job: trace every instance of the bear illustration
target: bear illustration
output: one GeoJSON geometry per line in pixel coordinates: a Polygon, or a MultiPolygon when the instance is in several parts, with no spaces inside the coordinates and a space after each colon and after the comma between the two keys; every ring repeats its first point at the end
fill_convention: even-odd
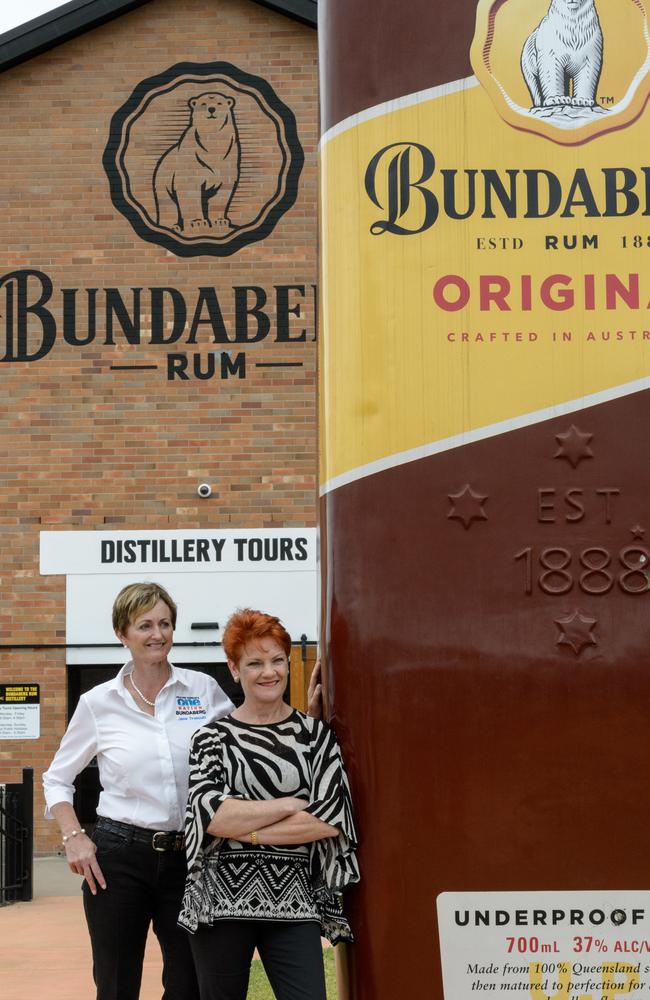
{"type": "Polygon", "coordinates": [[[603,36],[594,0],[551,0],[548,12],[525,42],[521,57],[521,68],[535,108],[563,106],[593,108],[596,104],[596,96],[603,60],[603,36]]]}
{"type": "Polygon", "coordinates": [[[195,235],[206,229],[216,229],[225,234],[232,226],[227,212],[239,179],[240,167],[240,143],[233,111],[235,99],[218,92],[207,92],[191,98],[188,102],[191,113],[190,123],[177,142],[160,157],[153,174],[153,186],[158,225],[188,235],[195,235]]]}

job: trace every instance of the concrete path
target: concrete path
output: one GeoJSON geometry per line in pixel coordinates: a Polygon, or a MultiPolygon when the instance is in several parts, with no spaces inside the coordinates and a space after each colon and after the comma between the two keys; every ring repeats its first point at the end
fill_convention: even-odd
{"type": "MultiPolygon", "coordinates": [[[[83,911],[80,878],[70,872],[64,857],[36,859],[34,863],[34,899],[27,903],[14,903],[0,908],[0,1000],[91,1000],[95,997],[90,946],[83,911]]],[[[159,947],[154,935],[150,932],[147,943],[140,1000],[160,1000],[162,992],[161,980],[162,964],[159,947]]]]}
{"type": "MultiPolygon", "coordinates": [[[[90,1000],[95,996],[90,948],[83,912],[79,877],[71,874],[63,858],[36,859],[34,867],[34,900],[28,903],[15,903],[0,908],[0,996],[5,1000],[90,1000]]],[[[160,1000],[162,991],[160,951],[155,937],[150,933],[147,945],[141,994],[141,1000],[160,1000]]]]}

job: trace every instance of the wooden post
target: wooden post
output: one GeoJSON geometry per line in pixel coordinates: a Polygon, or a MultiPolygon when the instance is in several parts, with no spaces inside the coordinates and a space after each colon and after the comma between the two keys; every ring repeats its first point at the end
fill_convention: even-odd
{"type": "Polygon", "coordinates": [[[290,658],[290,701],[292,706],[304,712],[307,710],[307,696],[309,681],[317,655],[316,647],[312,645],[303,645],[299,643],[292,646],[290,658]]]}

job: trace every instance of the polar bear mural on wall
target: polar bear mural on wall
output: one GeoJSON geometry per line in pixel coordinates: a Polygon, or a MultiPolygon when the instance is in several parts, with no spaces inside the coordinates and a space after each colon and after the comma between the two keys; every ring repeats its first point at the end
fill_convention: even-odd
{"type": "Polygon", "coordinates": [[[597,104],[597,90],[603,62],[603,36],[594,0],[551,0],[548,12],[525,42],[521,57],[521,68],[533,102],[533,108],[576,108],[601,110],[597,104]]]}
{"type": "Polygon", "coordinates": [[[201,94],[190,99],[188,103],[191,115],[190,122],[178,141],[161,156],[154,171],[153,185],[158,225],[190,236],[208,230],[227,232],[233,227],[227,212],[239,180],[240,168],[240,143],[233,111],[235,99],[215,91],[201,94]]]}

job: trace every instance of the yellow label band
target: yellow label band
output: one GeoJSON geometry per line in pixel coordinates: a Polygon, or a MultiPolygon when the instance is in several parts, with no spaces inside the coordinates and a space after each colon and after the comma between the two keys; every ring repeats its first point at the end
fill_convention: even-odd
{"type": "Polygon", "coordinates": [[[417,102],[416,96],[333,130],[322,145],[322,413],[324,428],[321,479],[326,488],[400,461],[551,416],[646,387],[650,366],[650,165],[644,116],[586,142],[565,145],[514,127],[497,114],[489,92],[472,81],[461,81],[417,102]]]}

